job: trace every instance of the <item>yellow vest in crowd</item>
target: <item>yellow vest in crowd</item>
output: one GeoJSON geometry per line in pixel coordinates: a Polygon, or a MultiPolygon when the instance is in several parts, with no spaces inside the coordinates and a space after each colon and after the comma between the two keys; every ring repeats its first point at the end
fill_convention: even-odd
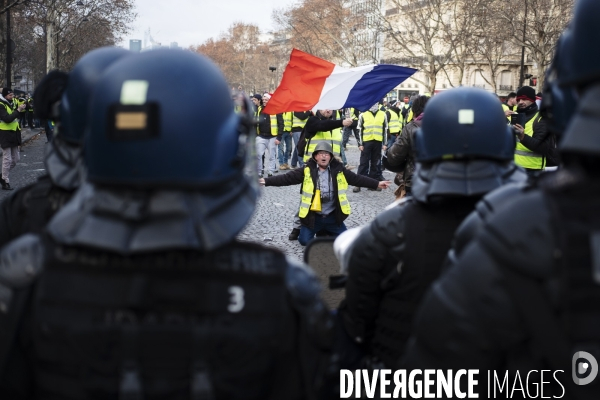
{"type": "MultiPolygon", "coordinates": [[[[518,142],[516,146],[515,155],[515,164],[516,164],[524,168],[540,170],[545,168],[546,160],[543,156],[530,150],[518,142]]],[[[533,136],[533,127],[534,121],[541,119],[538,111],[525,125],[524,130],[524,134],[529,136],[533,136]]]]}
{"type": "MultiPolygon", "coordinates": [[[[9,131],[15,131],[19,128],[19,124],[17,119],[9,123],[0,120],[0,130],[9,131]]],[[[6,109],[8,115],[12,114],[14,110],[10,106],[3,102],[2,103],[2,104],[6,109]]]]}
{"type": "MultiPolygon", "coordinates": [[[[331,144],[333,149],[334,156],[338,156],[341,157],[342,131],[342,128],[336,128],[331,131],[317,132],[312,138],[308,140],[305,150],[303,161],[306,162],[312,157],[312,154],[317,145],[321,142],[327,142],[331,144]]],[[[335,118],[339,120],[339,113],[337,110],[335,113],[335,118]]]]}
{"type": "Polygon", "coordinates": [[[383,141],[383,132],[386,115],[384,111],[379,111],[374,115],[370,112],[366,112],[362,114],[363,118],[362,132],[363,134],[363,142],[368,141],[383,141]]]}

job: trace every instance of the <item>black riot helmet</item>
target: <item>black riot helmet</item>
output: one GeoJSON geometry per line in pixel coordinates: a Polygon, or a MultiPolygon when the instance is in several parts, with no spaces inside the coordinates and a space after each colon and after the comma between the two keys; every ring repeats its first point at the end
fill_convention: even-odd
{"type": "Polygon", "coordinates": [[[600,51],[598,51],[597,44],[600,43],[600,30],[597,28],[600,21],[600,1],[596,0],[578,0],[575,5],[574,13],[570,28],[570,34],[572,37],[564,55],[568,63],[563,74],[559,78],[559,83],[564,86],[573,86],[582,87],[594,82],[600,81],[600,51]]]}
{"type": "Polygon", "coordinates": [[[572,88],[559,85],[560,78],[567,72],[568,62],[566,55],[571,44],[572,36],[568,30],[563,33],[558,42],[553,60],[546,73],[544,84],[542,101],[540,111],[546,118],[548,130],[559,138],[563,135],[567,128],[572,117],[575,113],[577,102],[576,97],[572,88]]]}
{"type": "Polygon", "coordinates": [[[91,51],[83,56],[75,65],[73,69],[69,74],[68,83],[66,89],[61,98],[59,111],[60,123],[59,133],[64,140],[70,143],[75,144],[82,145],[84,132],[87,123],[89,102],[94,86],[103,73],[106,68],[116,61],[126,56],[135,54],[127,50],[116,47],[105,47],[91,51]]]}
{"type": "Polygon", "coordinates": [[[253,124],[252,107],[245,97],[240,105],[241,112],[236,113],[226,80],[216,65],[206,57],[185,50],[159,49],[126,57],[110,66],[96,84],[90,107],[90,119],[84,147],[84,159],[88,174],[88,180],[97,186],[120,192],[127,190],[183,193],[190,197],[196,231],[201,232],[202,249],[212,249],[229,241],[245,226],[253,213],[258,193],[258,179],[256,170],[252,132],[253,124]]]}
{"type": "Polygon", "coordinates": [[[462,87],[446,91],[431,98],[426,105],[421,127],[416,134],[416,162],[428,163],[446,160],[484,159],[499,160],[510,160],[514,158],[515,140],[514,134],[508,126],[501,105],[495,96],[481,89],[462,87]]]}

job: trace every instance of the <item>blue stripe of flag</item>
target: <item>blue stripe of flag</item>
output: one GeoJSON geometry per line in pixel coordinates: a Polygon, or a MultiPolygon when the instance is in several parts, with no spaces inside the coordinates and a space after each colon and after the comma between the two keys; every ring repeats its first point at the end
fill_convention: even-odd
{"type": "Polygon", "coordinates": [[[376,65],[376,66],[359,80],[350,91],[343,108],[353,107],[361,111],[366,111],[373,105],[385,97],[385,95],[416,72],[416,69],[386,64],[376,65]]]}

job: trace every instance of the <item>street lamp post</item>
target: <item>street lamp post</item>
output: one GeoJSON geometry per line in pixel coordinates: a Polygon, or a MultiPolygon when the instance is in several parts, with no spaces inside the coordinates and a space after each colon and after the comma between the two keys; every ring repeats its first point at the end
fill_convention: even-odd
{"type": "Polygon", "coordinates": [[[274,91],[275,87],[274,78],[274,73],[277,69],[276,67],[272,66],[270,66],[269,69],[271,72],[271,91],[274,91]]]}
{"type": "Polygon", "coordinates": [[[9,8],[6,12],[6,72],[6,87],[11,89],[12,84],[11,80],[12,70],[12,55],[14,49],[12,48],[11,43],[12,42],[10,32],[11,34],[11,13],[9,8]]]}
{"type": "Polygon", "coordinates": [[[525,11],[524,18],[523,37],[523,41],[521,57],[520,72],[519,84],[518,86],[519,88],[523,86],[525,77],[524,68],[525,68],[524,63],[525,57],[524,59],[525,53],[525,44],[527,25],[528,4],[528,0],[525,0],[525,11]]]}

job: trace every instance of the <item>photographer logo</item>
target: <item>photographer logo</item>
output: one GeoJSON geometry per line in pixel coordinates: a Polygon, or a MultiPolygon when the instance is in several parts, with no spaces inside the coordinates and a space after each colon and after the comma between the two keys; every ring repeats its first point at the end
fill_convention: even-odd
{"type": "Polygon", "coordinates": [[[589,353],[583,351],[579,351],[574,354],[572,360],[572,375],[574,383],[578,385],[586,385],[590,383],[597,377],[598,373],[598,363],[594,356],[589,353]]]}

